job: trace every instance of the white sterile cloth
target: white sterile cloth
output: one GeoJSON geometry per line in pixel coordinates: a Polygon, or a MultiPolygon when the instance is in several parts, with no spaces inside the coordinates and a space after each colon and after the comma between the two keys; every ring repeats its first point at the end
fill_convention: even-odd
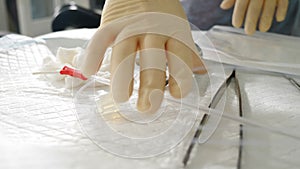
{"type": "MultiPolygon", "coordinates": [[[[76,47],[69,44],[68,48],[74,48],[72,49],[59,48],[56,57],[47,46],[47,41],[38,40],[18,35],[10,35],[0,39],[0,80],[1,84],[0,91],[0,132],[4,133],[4,137],[0,136],[6,141],[1,143],[1,147],[7,147],[0,150],[0,168],[37,168],[74,168],[74,166],[81,168],[94,168],[99,167],[108,169],[121,167],[125,169],[134,167],[154,169],[161,168],[183,168],[182,162],[188,146],[192,142],[195,130],[204,112],[200,111],[195,125],[182,141],[181,143],[166,153],[151,158],[137,159],[123,158],[112,154],[95,145],[82,131],[78,122],[76,109],[74,103],[73,94],[76,93],[75,88],[71,90],[65,87],[65,76],[46,77],[31,74],[39,69],[44,69],[48,71],[56,70],[66,64],[73,66],[82,49],[76,47]]],[[[207,80],[205,85],[201,85],[199,90],[203,97],[202,104],[207,106],[215,89],[212,90],[207,80]]],[[[214,84],[217,88],[222,83],[224,76],[215,73],[213,78],[214,84]]],[[[164,121],[158,122],[158,127],[164,126],[164,121]]],[[[109,138],[109,133],[102,136],[109,138]]],[[[209,77],[202,76],[205,80],[209,77]]],[[[109,75],[105,78],[109,79],[109,75]]]]}
{"type": "MultiPolygon", "coordinates": [[[[9,35],[0,39],[0,154],[0,168],[12,169],[25,168],[37,169],[42,168],[53,168],[64,169],[73,168],[86,169],[103,168],[108,169],[119,168],[174,169],[183,168],[182,161],[195,133],[196,128],[204,112],[200,111],[195,125],[179,145],[165,153],[151,158],[139,159],[124,158],[111,154],[95,144],[95,140],[91,140],[80,123],[80,117],[84,116],[84,112],[79,117],[75,96],[81,88],[89,83],[74,80],[74,78],[60,75],[33,75],[32,73],[38,71],[56,71],[67,65],[77,68],[83,48],[96,30],[81,29],[50,34],[34,39],[18,35],[9,35]]],[[[276,75],[268,75],[261,72],[243,71],[237,70],[237,76],[239,80],[242,93],[243,109],[246,119],[297,135],[300,128],[298,111],[299,107],[299,91],[285,78],[281,77],[281,73],[295,74],[296,67],[287,70],[288,64],[295,65],[299,63],[295,56],[295,62],[272,62],[256,60],[254,64],[248,64],[249,58],[235,55],[227,60],[220,54],[225,44],[218,45],[218,36],[214,40],[217,51],[206,48],[212,45],[205,45],[210,39],[200,39],[199,44],[202,49],[210,75],[195,75],[200,95],[199,104],[207,107],[218,89],[227,77],[231,74],[233,67],[224,67],[218,63],[222,57],[221,62],[238,66],[244,66],[251,69],[261,69],[269,71],[279,68],[276,75]],[[219,53],[218,59],[215,53],[219,53]],[[240,59],[232,59],[236,57],[240,59]]],[[[244,125],[244,146],[242,152],[242,169],[263,168],[299,168],[299,140],[281,134],[249,125],[244,125]]],[[[215,168],[226,169],[236,169],[239,156],[240,137],[239,135],[241,122],[222,117],[221,121],[216,131],[206,143],[196,146],[191,155],[191,159],[187,168],[192,169],[211,169],[215,168]]],[[[235,86],[231,84],[221,99],[216,109],[225,109],[224,115],[238,118],[238,99],[235,86]]],[[[103,67],[96,75],[102,79],[109,80],[109,49],[106,54],[103,67]]],[[[156,123],[158,130],[172,119],[165,118],[165,121],[161,120],[156,123]]],[[[148,128],[134,128],[130,133],[135,134],[148,128]]],[[[96,93],[102,93],[107,86],[98,86],[96,93]]],[[[130,124],[125,123],[121,131],[131,130],[130,124]]],[[[236,34],[240,41],[247,40],[246,36],[236,34]]],[[[198,32],[193,32],[194,39],[199,39],[198,32]]],[[[104,133],[103,138],[110,138],[110,133],[104,133]]],[[[235,53],[242,50],[233,48],[231,52],[235,53]]],[[[87,124],[96,120],[86,119],[87,124]]],[[[291,47],[287,52],[296,50],[291,47]]],[[[225,32],[220,38],[227,36],[225,32]]],[[[116,122],[120,122],[118,116],[116,122]]],[[[261,41],[269,42],[265,39],[261,41]]],[[[257,50],[256,55],[260,55],[257,50]]],[[[225,56],[230,56],[228,52],[225,56]]]]}
{"type": "MultiPolygon", "coordinates": [[[[72,90],[53,84],[47,77],[32,75],[32,72],[41,67],[43,61],[51,55],[53,55],[47,47],[45,43],[29,38],[17,35],[10,35],[0,39],[0,43],[6,44],[3,48],[0,45],[0,80],[1,84],[0,91],[0,132],[5,134],[0,140],[5,139],[5,142],[1,142],[0,151],[0,168],[31,168],[35,169],[46,168],[83,168],[87,169],[98,168],[112,169],[121,167],[125,169],[138,168],[154,169],[163,168],[182,168],[182,160],[187,147],[191,141],[193,136],[193,130],[184,138],[183,142],[168,152],[151,158],[137,159],[124,158],[114,155],[95,145],[82,131],[76,115],[76,109],[74,103],[73,94],[72,90]]],[[[109,132],[102,136],[109,138],[109,132]]],[[[113,144],[114,140],[110,140],[113,144]]]]}

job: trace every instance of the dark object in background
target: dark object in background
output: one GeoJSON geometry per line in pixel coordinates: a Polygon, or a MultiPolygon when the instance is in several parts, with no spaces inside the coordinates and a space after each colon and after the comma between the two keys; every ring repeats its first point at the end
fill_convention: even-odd
{"type": "Polygon", "coordinates": [[[105,0],[90,0],[90,5],[92,8],[93,9],[98,9],[102,10],[104,6],[105,2],[105,0]]]}
{"type": "Polygon", "coordinates": [[[8,19],[9,31],[1,31],[0,29],[0,38],[8,34],[15,33],[20,33],[19,28],[18,14],[16,4],[16,0],[6,0],[5,3],[7,11],[8,19]]]}
{"type": "Polygon", "coordinates": [[[91,10],[86,9],[75,4],[67,4],[62,7],[54,19],[52,23],[52,31],[59,31],[64,30],[68,28],[97,28],[100,24],[101,15],[98,14],[91,10]]]}
{"type": "MultiPolygon", "coordinates": [[[[8,16],[9,25],[9,29],[11,32],[20,33],[19,26],[18,14],[17,9],[17,5],[15,4],[17,4],[16,0],[6,0],[5,2],[7,10],[8,16]]],[[[7,31],[6,33],[8,33],[7,31]]]]}

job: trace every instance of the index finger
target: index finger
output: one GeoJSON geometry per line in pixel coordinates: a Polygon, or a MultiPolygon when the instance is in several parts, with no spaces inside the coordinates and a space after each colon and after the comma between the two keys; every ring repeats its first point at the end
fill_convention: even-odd
{"type": "Polygon", "coordinates": [[[109,31],[108,27],[103,27],[105,28],[99,28],[93,36],[91,40],[89,42],[85,50],[84,56],[83,63],[79,66],[82,73],[87,77],[88,77],[95,74],[99,69],[101,65],[101,63],[104,57],[106,50],[113,41],[114,40],[114,36],[113,32],[109,31]]]}
{"type": "Polygon", "coordinates": [[[238,28],[241,27],[244,21],[245,16],[247,11],[248,3],[249,5],[249,0],[236,0],[236,3],[234,9],[232,21],[233,26],[238,27],[238,28]]]}

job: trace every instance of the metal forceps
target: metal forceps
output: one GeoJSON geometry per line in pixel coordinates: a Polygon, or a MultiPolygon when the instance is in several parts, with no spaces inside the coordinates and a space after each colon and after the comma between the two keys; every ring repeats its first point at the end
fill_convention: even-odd
{"type": "MultiPolygon", "coordinates": [[[[234,82],[235,84],[235,91],[238,98],[239,114],[240,117],[243,117],[242,101],[241,92],[238,79],[236,77],[236,72],[234,69],[230,75],[229,75],[218,89],[216,93],[213,97],[209,105],[210,110],[211,109],[216,109],[216,108],[222,97],[231,83],[234,82]]],[[[205,136],[209,135],[212,135],[215,130],[216,129],[210,130],[203,130],[206,124],[210,121],[211,117],[212,116],[206,113],[203,117],[194,135],[194,137],[188,148],[183,160],[184,167],[185,166],[186,166],[190,158],[190,156],[194,147],[199,141],[202,142],[201,140],[201,136],[204,132],[205,138],[202,140],[206,140],[209,139],[205,136]]],[[[237,163],[237,169],[241,169],[242,154],[243,144],[243,126],[241,123],[239,126],[240,130],[239,131],[239,147],[237,163]]],[[[219,124],[212,124],[216,126],[219,124]]]]}
{"type": "MultiPolygon", "coordinates": [[[[203,130],[204,126],[210,121],[211,115],[210,115],[207,113],[206,113],[201,120],[199,126],[198,126],[193,138],[192,142],[190,144],[184,157],[183,162],[184,166],[186,166],[190,158],[190,156],[195,145],[196,144],[198,143],[200,138],[203,133],[206,135],[208,134],[209,135],[213,133],[214,131],[203,130]]],[[[209,105],[209,108],[215,109],[220,100],[225,92],[227,88],[231,82],[233,77],[234,77],[234,72],[232,71],[233,72],[229,75],[218,89],[216,93],[213,97],[209,105]]],[[[207,138],[204,139],[207,140],[207,138]]],[[[216,125],[218,124],[213,124],[216,125]]]]}

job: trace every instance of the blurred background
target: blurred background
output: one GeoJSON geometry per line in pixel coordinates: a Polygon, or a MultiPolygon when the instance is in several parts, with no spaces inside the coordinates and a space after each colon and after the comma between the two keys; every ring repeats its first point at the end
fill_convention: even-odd
{"type": "MultiPolygon", "coordinates": [[[[96,28],[100,25],[101,13],[105,0],[0,0],[0,37],[9,33],[16,33],[34,37],[36,36],[58,31],[75,28],[96,28]]],[[[233,10],[223,10],[218,7],[222,0],[216,0],[212,1],[204,0],[180,0],[190,22],[196,26],[201,30],[208,30],[215,25],[222,25],[231,26],[231,18],[233,10]]],[[[273,24],[269,32],[272,32],[296,36],[300,36],[300,0],[290,0],[288,13],[286,21],[278,23],[274,20],[273,24]]]]}
{"type": "Polygon", "coordinates": [[[105,0],[37,0],[0,0],[0,36],[10,33],[17,33],[29,36],[36,36],[51,32],[56,31],[62,30],[74,27],[78,28],[83,27],[94,27],[99,24],[101,11],[103,7],[105,0]],[[86,23],[78,23],[74,22],[75,18],[77,21],[79,17],[81,17],[81,21],[85,19],[86,23]]]}

